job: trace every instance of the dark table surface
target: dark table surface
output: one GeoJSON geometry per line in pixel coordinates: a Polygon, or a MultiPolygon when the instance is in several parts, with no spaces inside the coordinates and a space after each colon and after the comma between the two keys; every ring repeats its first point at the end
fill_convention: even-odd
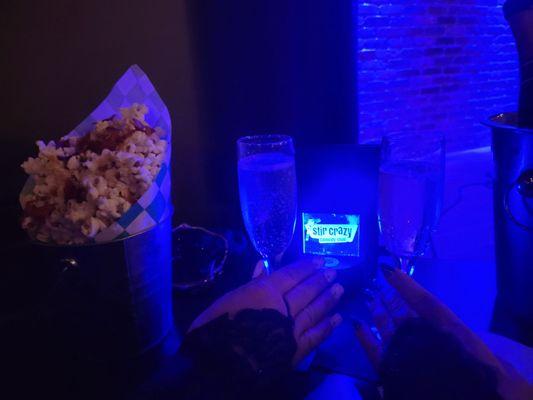
{"type": "MultiPolygon", "coordinates": [[[[3,383],[0,387],[2,398],[26,398],[31,395],[77,398],[179,398],[180,381],[188,364],[176,354],[180,339],[194,318],[220,296],[250,280],[257,256],[241,233],[223,232],[230,240],[230,253],[222,274],[211,287],[191,293],[173,290],[172,297],[175,330],[156,348],[141,357],[120,362],[105,362],[84,357],[83,352],[72,351],[71,343],[51,322],[60,313],[61,305],[52,290],[56,281],[54,271],[46,270],[32,255],[31,248],[24,241],[1,249],[4,271],[0,286],[0,361],[2,365],[3,383]]],[[[432,259],[419,261],[415,278],[436,294],[476,331],[488,331],[496,292],[494,261],[432,259]],[[475,282],[476,291],[469,290],[475,282]]],[[[339,309],[345,320],[332,336],[317,349],[302,370],[306,380],[301,393],[314,390],[326,377],[349,377],[348,383],[363,391],[371,387],[374,377],[365,355],[355,338],[349,321],[351,317],[368,318],[360,286],[349,282],[349,275],[341,276],[341,281],[347,288],[339,309]]],[[[526,347],[514,343],[518,361],[532,358],[526,347]]],[[[503,355],[510,352],[507,342],[503,355]]]]}
{"type": "MultiPolygon", "coordinates": [[[[190,292],[181,292],[174,289],[172,295],[174,323],[175,328],[160,345],[138,358],[113,362],[87,358],[86,354],[78,349],[57,328],[53,321],[60,317],[65,296],[57,286],[57,271],[47,270],[36,260],[28,243],[24,241],[16,242],[2,249],[1,254],[4,264],[4,270],[1,294],[4,301],[0,302],[0,347],[3,370],[8,372],[3,389],[4,393],[17,393],[17,398],[24,398],[28,395],[40,394],[53,395],[57,397],[87,398],[97,396],[105,398],[179,398],[180,380],[187,366],[183,359],[176,354],[180,339],[196,316],[223,294],[250,280],[258,256],[247,244],[245,236],[238,231],[218,230],[230,240],[230,251],[223,272],[210,287],[190,292]]],[[[352,359],[365,359],[353,336],[349,323],[345,323],[338,331],[334,340],[326,342],[320,351],[315,352],[302,369],[302,374],[306,376],[303,392],[310,390],[322,380],[325,374],[340,373],[361,378],[359,382],[363,388],[367,379],[372,380],[371,368],[364,362],[354,368],[352,359]],[[334,355],[340,351],[346,356],[341,359],[334,355]],[[346,342],[350,343],[346,352],[346,342]]],[[[346,319],[355,313],[364,313],[363,300],[358,289],[347,290],[340,308],[346,319]]]]}

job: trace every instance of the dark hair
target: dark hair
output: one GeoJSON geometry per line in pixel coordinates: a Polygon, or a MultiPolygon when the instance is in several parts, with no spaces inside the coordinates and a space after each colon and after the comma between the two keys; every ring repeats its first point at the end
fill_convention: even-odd
{"type": "Polygon", "coordinates": [[[497,391],[497,381],[495,371],[467,352],[457,338],[422,319],[410,319],[400,325],[391,340],[385,352],[379,373],[383,389],[384,400],[416,400],[420,399],[445,400],[460,400],[464,399],[489,400],[503,400],[497,391]]]}

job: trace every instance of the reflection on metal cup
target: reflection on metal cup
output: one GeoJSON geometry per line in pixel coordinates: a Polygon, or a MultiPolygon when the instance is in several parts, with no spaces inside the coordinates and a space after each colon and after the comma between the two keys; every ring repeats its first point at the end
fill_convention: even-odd
{"type": "Polygon", "coordinates": [[[492,128],[492,147],[495,176],[493,196],[494,200],[494,214],[497,272],[497,297],[495,319],[492,326],[501,333],[506,334],[529,345],[533,345],[533,293],[531,289],[533,285],[533,217],[532,198],[527,195],[530,189],[529,177],[533,168],[533,130],[517,128],[517,117],[515,113],[504,113],[490,118],[486,125],[492,128]],[[508,331],[504,324],[498,324],[497,314],[504,315],[517,326],[508,331]]]}
{"type": "Polygon", "coordinates": [[[171,217],[154,227],[124,239],[101,244],[92,244],[77,246],[59,246],[35,243],[34,247],[41,263],[60,268],[60,277],[52,295],[56,311],[53,323],[57,333],[69,348],[86,358],[104,361],[124,361],[141,356],[158,347],[173,331],[171,292],[171,217]]]}

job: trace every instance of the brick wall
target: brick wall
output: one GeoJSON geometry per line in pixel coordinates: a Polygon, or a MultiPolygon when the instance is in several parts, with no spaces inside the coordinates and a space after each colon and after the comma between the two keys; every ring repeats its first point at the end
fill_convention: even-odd
{"type": "Polygon", "coordinates": [[[515,46],[501,9],[504,0],[431,0],[412,2],[401,0],[354,0],[354,5],[357,9],[357,41],[358,89],[360,142],[377,141],[383,133],[404,130],[425,131],[432,130],[445,132],[448,151],[489,145],[490,137],[489,130],[478,122],[497,112],[515,110],[518,90],[518,75],[515,46]]]}

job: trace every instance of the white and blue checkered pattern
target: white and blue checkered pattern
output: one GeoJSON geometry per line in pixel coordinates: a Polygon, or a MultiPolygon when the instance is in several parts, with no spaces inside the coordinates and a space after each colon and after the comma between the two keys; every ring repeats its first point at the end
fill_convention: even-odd
{"type": "Polygon", "coordinates": [[[165,139],[168,143],[164,161],[158,174],[147,192],[118,220],[95,237],[95,242],[107,242],[122,239],[153,227],[168,217],[172,211],[170,162],[171,154],[171,124],[169,112],[147,76],[137,65],[132,65],[118,81],[104,101],[81,123],[68,135],[82,136],[91,130],[94,122],[107,118],[114,114],[119,114],[120,107],[128,107],[135,103],[145,104],[149,110],[145,120],[153,127],[161,127],[166,133],[165,139]]]}
{"type": "Polygon", "coordinates": [[[148,229],[154,226],[168,217],[172,210],[170,194],[170,188],[171,184],[169,167],[163,163],[156,178],[153,183],[144,195],[117,221],[100,233],[95,238],[95,242],[108,242],[114,240],[122,239],[148,229]]]}
{"type": "MultiPolygon", "coordinates": [[[[163,221],[172,214],[170,161],[171,157],[171,122],[168,110],[146,75],[137,65],[132,65],[118,81],[104,101],[82,122],[66,136],[83,136],[92,130],[95,122],[109,117],[114,114],[119,114],[122,107],[128,107],[135,103],[145,104],[148,108],[148,113],[145,117],[146,121],[153,127],[161,127],[166,134],[164,138],[168,143],[163,163],[160,170],[153,183],[142,197],[117,221],[96,236],[94,241],[101,243],[122,239],[148,229],[163,221]]],[[[33,190],[34,182],[29,177],[21,192],[21,197],[33,190]]]]}
{"type": "Polygon", "coordinates": [[[91,131],[95,122],[109,117],[114,114],[119,115],[121,107],[128,107],[135,103],[145,104],[149,111],[145,118],[152,127],[161,127],[166,134],[164,138],[168,143],[164,161],[156,178],[148,190],[121,218],[95,237],[95,242],[107,242],[127,237],[148,229],[154,226],[168,217],[172,210],[171,193],[170,159],[171,155],[171,122],[169,112],[147,76],[137,65],[132,65],[118,81],[103,102],[82,122],[67,136],[82,136],[91,131]]]}

